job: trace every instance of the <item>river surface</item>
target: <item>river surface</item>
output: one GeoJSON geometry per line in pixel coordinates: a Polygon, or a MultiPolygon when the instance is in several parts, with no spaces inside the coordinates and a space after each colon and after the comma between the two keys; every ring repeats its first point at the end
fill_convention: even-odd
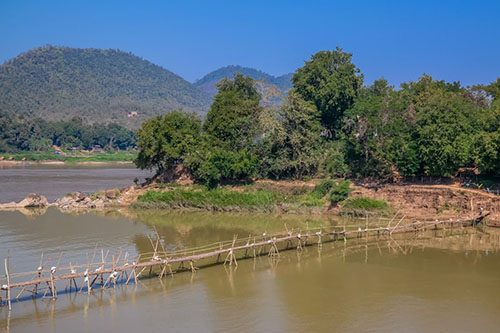
{"type": "Polygon", "coordinates": [[[58,198],[63,196],[68,193],[77,191],[89,193],[108,188],[117,188],[129,186],[133,184],[133,180],[137,177],[141,182],[147,177],[151,176],[150,172],[138,170],[131,165],[110,165],[108,166],[87,166],[69,167],[65,165],[32,165],[8,167],[0,168],[0,203],[23,200],[28,193],[35,193],[44,195],[51,202],[58,198]]]}
{"type": "MultiPolygon", "coordinates": [[[[282,252],[278,262],[264,257],[239,261],[237,269],[218,265],[203,268],[194,273],[180,273],[172,277],[143,279],[136,285],[119,285],[114,288],[94,290],[92,294],[64,292],[65,285],[58,285],[60,292],[58,299],[21,297],[22,301],[14,302],[11,313],[6,307],[0,307],[0,332],[235,332],[500,332],[500,233],[496,230],[451,230],[414,238],[383,238],[376,241],[352,240],[308,247],[302,252],[292,251],[282,252]]],[[[150,238],[158,233],[167,251],[180,250],[232,239],[235,234],[241,239],[248,236],[333,225],[365,226],[365,222],[331,218],[282,215],[177,212],[150,210],[125,210],[68,214],[51,207],[47,210],[31,210],[0,212],[0,259],[9,257],[11,273],[33,271],[39,266],[85,265],[102,257],[123,256],[125,252],[129,259],[153,250],[150,238]]],[[[105,188],[128,186],[136,176],[142,180],[150,174],[128,167],[89,167],[31,166],[0,169],[0,202],[20,200],[29,192],[42,193],[51,201],[71,191],[91,192],[105,188]]]]}
{"type": "MultiPolygon", "coordinates": [[[[500,332],[500,236],[496,230],[453,230],[410,239],[383,238],[378,241],[352,240],[310,246],[300,253],[295,250],[283,251],[279,261],[272,261],[266,257],[239,261],[236,269],[219,265],[203,268],[194,273],[180,273],[172,277],[143,279],[136,285],[119,285],[115,288],[97,289],[90,295],[83,293],[60,293],[56,301],[46,298],[30,299],[14,303],[10,313],[5,306],[0,309],[0,331],[29,333],[34,332],[500,332]]],[[[277,215],[182,213],[149,210],[76,214],[64,214],[53,208],[46,211],[25,215],[18,212],[0,212],[0,259],[9,256],[12,272],[31,271],[38,267],[43,250],[43,266],[49,267],[58,263],[86,264],[97,253],[98,258],[109,250],[114,254],[127,252],[131,256],[153,250],[147,235],[153,236],[155,228],[169,251],[231,239],[236,234],[241,237],[290,228],[300,229],[348,222],[329,219],[277,215]]]]}

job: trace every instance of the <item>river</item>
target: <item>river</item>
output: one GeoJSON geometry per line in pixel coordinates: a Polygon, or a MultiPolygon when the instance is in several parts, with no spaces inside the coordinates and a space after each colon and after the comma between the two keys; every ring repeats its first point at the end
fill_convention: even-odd
{"type": "MultiPolygon", "coordinates": [[[[220,266],[202,268],[194,274],[182,273],[161,280],[154,278],[141,280],[139,284],[94,291],[90,296],[85,293],[61,293],[56,301],[41,298],[14,303],[10,314],[5,306],[0,309],[0,328],[12,332],[156,332],[160,331],[211,332],[365,332],[456,332],[496,332],[500,326],[500,256],[498,252],[499,234],[490,229],[479,232],[464,231],[410,240],[400,239],[383,239],[378,242],[348,246],[341,242],[308,247],[300,255],[294,250],[282,252],[279,262],[270,261],[267,257],[239,261],[237,269],[220,266]]],[[[235,234],[244,235],[283,230],[285,223],[289,229],[340,223],[337,219],[305,218],[298,216],[243,214],[182,213],[159,211],[116,211],[75,215],[62,213],[53,207],[41,215],[27,216],[17,212],[0,212],[0,258],[11,257],[11,270],[17,272],[36,269],[43,250],[45,266],[53,265],[63,252],[63,262],[86,263],[97,249],[126,251],[132,255],[152,250],[146,235],[153,235],[153,226],[170,249],[179,249],[229,239],[235,234]]]]}
{"type": "Polygon", "coordinates": [[[88,193],[108,188],[114,188],[130,186],[136,177],[142,182],[147,177],[151,177],[151,172],[138,170],[131,165],[110,164],[103,166],[73,166],[69,167],[65,165],[35,165],[0,167],[0,203],[22,200],[28,193],[35,193],[44,195],[51,202],[58,198],[63,196],[68,193],[78,191],[88,193]]]}

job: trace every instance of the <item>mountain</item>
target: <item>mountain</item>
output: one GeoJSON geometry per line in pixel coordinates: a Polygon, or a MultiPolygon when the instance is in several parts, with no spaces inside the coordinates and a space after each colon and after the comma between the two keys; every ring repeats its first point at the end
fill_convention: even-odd
{"type": "Polygon", "coordinates": [[[195,82],[194,85],[202,90],[211,96],[214,96],[217,92],[217,83],[224,78],[233,78],[238,73],[248,76],[256,80],[256,84],[257,88],[261,94],[264,105],[274,105],[281,104],[287,92],[291,87],[291,83],[292,73],[276,77],[256,69],[246,67],[230,65],[230,66],[223,67],[211,72],[195,82]]]}
{"type": "Polygon", "coordinates": [[[50,120],[68,119],[77,116],[91,123],[100,122],[116,122],[131,128],[137,127],[142,121],[152,116],[178,108],[204,115],[207,111],[211,102],[211,96],[174,73],[130,53],[109,49],[82,49],[63,47],[46,46],[28,51],[0,65],[0,112],[12,112],[31,117],[40,117],[50,120]]]}

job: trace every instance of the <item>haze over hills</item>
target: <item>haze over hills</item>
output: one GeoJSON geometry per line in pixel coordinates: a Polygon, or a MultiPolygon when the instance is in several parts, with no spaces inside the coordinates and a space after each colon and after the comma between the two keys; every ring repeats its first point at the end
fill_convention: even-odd
{"type": "Polygon", "coordinates": [[[194,85],[213,97],[217,92],[217,83],[224,78],[233,78],[238,73],[248,76],[256,80],[256,85],[262,96],[262,101],[264,105],[272,105],[281,104],[287,92],[291,87],[291,79],[293,74],[291,73],[276,77],[256,69],[233,65],[229,66],[223,67],[209,73],[194,83],[194,85]]]}
{"type": "Polygon", "coordinates": [[[0,66],[0,111],[17,113],[33,117],[40,117],[50,120],[68,119],[77,116],[90,123],[101,122],[116,122],[132,128],[137,126],[144,120],[152,116],[179,108],[205,115],[211,102],[211,97],[179,76],[163,68],[129,53],[108,49],[82,49],[63,47],[46,46],[31,50],[16,57],[0,66]]]}
{"type": "Polygon", "coordinates": [[[115,122],[130,128],[137,128],[145,119],[177,109],[195,112],[203,117],[209,109],[213,96],[217,93],[216,84],[224,77],[232,78],[238,72],[256,79],[256,86],[263,96],[262,103],[266,105],[275,105],[281,103],[291,85],[291,74],[275,77],[255,69],[238,66],[229,66],[221,68],[208,74],[193,84],[170,71],[132,54],[117,50],[107,49],[85,49],[50,46],[45,46],[30,50],[0,65],[0,112],[14,113],[35,118],[39,117],[49,120],[67,120],[78,116],[88,123],[104,123],[115,122]]]}

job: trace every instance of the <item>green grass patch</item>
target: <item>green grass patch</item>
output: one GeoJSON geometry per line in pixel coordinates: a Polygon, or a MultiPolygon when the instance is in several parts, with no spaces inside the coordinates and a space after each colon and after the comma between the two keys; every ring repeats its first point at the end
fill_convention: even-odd
{"type": "Polygon", "coordinates": [[[295,195],[291,194],[287,195],[276,191],[261,189],[244,188],[239,190],[228,188],[219,188],[211,190],[203,186],[183,187],[172,186],[164,188],[160,191],[151,190],[138,197],[135,208],[190,208],[212,210],[234,210],[243,209],[268,211],[273,209],[279,205],[285,206],[291,209],[303,207],[321,207],[325,205],[326,201],[322,198],[318,198],[310,192],[295,195]]]}
{"type": "Polygon", "coordinates": [[[386,211],[389,209],[389,205],[386,201],[365,197],[352,197],[345,200],[341,205],[343,210],[369,211],[386,211]]]}
{"type": "Polygon", "coordinates": [[[167,191],[149,191],[138,197],[139,206],[144,205],[154,207],[182,207],[205,208],[217,209],[218,208],[234,208],[238,207],[245,208],[269,208],[282,201],[283,197],[278,193],[265,190],[253,191],[237,191],[221,188],[210,190],[202,187],[196,188],[173,188],[167,191]]]}

